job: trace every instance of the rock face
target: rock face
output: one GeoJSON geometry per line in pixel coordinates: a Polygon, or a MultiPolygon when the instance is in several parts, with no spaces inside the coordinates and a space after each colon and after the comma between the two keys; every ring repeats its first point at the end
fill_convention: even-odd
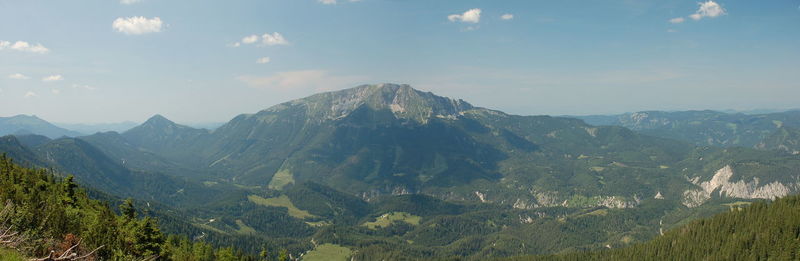
{"type": "Polygon", "coordinates": [[[716,191],[720,197],[740,198],[747,199],[773,199],[785,196],[791,192],[797,190],[798,184],[784,184],[777,181],[762,185],[757,177],[748,182],[741,180],[732,183],[731,178],[734,173],[730,165],[727,165],[716,172],[714,176],[709,181],[699,182],[699,176],[689,181],[701,188],[684,191],[682,203],[688,207],[695,207],[701,205],[713,196],[716,191]]]}
{"type": "Polygon", "coordinates": [[[359,108],[365,105],[373,109],[386,109],[390,111],[399,119],[406,119],[424,123],[431,117],[452,119],[458,116],[464,111],[473,109],[472,105],[462,100],[458,100],[437,96],[429,92],[424,92],[413,89],[409,85],[393,84],[378,84],[376,85],[365,85],[350,89],[319,94],[281,104],[265,110],[267,112],[275,112],[294,107],[304,107],[309,118],[320,120],[336,120],[347,116],[359,108]]]}

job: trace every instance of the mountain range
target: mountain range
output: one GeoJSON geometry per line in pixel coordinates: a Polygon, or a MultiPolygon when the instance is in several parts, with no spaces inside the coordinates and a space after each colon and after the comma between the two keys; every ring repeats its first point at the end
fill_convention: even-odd
{"type": "Polygon", "coordinates": [[[0,150],[18,161],[74,174],[78,181],[111,194],[164,204],[170,213],[178,213],[196,236],[215,234],[241,243],[242,247],[258,252],[259,243],[280,245],[301,254],[326,243],[357,252],[365,259],[464,256],[474,258],[551,253],[626,245],[654,237],[661,231],[727,209],[726,203],[780,198],[800,191],[800,157],[797,153],[800,121],[798,111],[760,115],[728,114],[708,111],[676,113],[653,112],[577,118],[512,115],[396,84],[377,84],[318,94],[279,104],[253,114],[242,114],[212,131],[177,124],[159,115],[122,133],[104,132],[75,138],[28,135],[5,136],[0,141],[0,150]]]}
{"type": "Polygon", "coordinates": [[[800,126],[800,110],[759,114],[727,113],[705,110],[707,111],[689,111],[673,112],[647,111],[617,115],[601,116],[578,116],[589,124],[622,126],[649,135],[687,141],[699,146],[742,147],[753,147],[761,149],[779,149],[794,153],[800,153],[791,142],[796,140],[796,136],[792,136],[800,126]],[[788,141],[787,145],[781,142],[788,141]]]}

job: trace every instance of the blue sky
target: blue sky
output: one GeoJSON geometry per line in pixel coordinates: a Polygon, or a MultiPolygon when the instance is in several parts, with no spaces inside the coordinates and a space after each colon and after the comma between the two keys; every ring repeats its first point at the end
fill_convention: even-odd
{"type": "Polygon", "coordinates": [[[421,90],[468,101],[476,105],[524,115],[557,114],[600,114],[647,110],[797,108],[800,91],[800,0],[645,1],[641,0],[608,1],[390,0],[263,0],[257,1],[131,0],[0,0],[0,115],[33,114],[54,122],[96,122],[143,121],[156,112],[181,123],[223,122],[241,113],[253,113],[281,102],[324,91],[346,88],[366,83],[408,83],[421,90]]]}

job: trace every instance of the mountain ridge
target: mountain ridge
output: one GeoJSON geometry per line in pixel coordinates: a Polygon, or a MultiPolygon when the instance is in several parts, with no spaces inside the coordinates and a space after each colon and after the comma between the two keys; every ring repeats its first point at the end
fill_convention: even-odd
{"type": "Polygon", "coordinates": [[[82,135],[81,133],[59,127],[39,118],[34,115],[15,115],[17,116],[5,117],[0,117],[0,136],[14,134],[12,135],[27,134],[36,134],[46,136],[52,139],[59,138],[64,136],[73,137],[82,135]]]}

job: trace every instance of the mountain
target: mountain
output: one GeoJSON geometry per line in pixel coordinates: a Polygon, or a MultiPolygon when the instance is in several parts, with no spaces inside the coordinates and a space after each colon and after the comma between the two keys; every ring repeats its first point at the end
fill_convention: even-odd
{"type": "MultiPolygon", "coordinates": [[[[672,112],[650,111],[604,116],[577,116],[592,125],[605,125],[622,126],[649,135],[674,139],[690,142],[700,146],[719,146],[728,147],[732,146],[753,147],[761,143],[766,138],[783,127],[794,128],[800,127],[800,111],[792,111],[762,114],[747,114],[739,113],[733,114],[708,110],[704,111],[688,111],[672,112]]],[[[763,149],[777,149],[777,147],[767,147],[759,146],[763,149]]]]}
{"type": "MultiPolygon", "coordinates": [[[[198,180],[190,180],[170,175],[165,175],[162,171],[174,170],[166,167],[159,171],[138,169],[132,170],[123,165],[125,160],[115,159],[83,139],[73,138],[62,138],[41,143],[26,147],[16,136],[5,136],[0,138],[0,152],[5,154],[19,164],[26,166],[48,168],[64,175],[73,174],[77,182],[92,188],[108,192],[119,197],[133,197],[143,200],[151,200],[175,206],[188,207],[205,202],[209,202],[219,195],[236,190],[230,186],[222,184],[212,187],[208,187],[198,180]]],[[[155,166],[175,166],[174,164],[154,162],[155,166]]],[[[138,155],[131,152],[132,158],[138,155]]]]}
{"type": "MultiPolygon", "coordinates": [[[[638,205],[641,199],[658,195],[695,207],[710,199],[712,191],[702,188],[703,184],[720,173],[737,173],[725,180],[731,184],[746,183],[755,187],[726,194],[742,198],[772,198],[796,192],[799,186],[790,178],[799,174],[793,163],[797,157],[747,150],[730,150],[696,147],[691,144],[639,134],[623,127],[589,125],[580,120],[545,116],[518,116],[473,106],[468,103],[416,90],[407,85],[378,84],[319,94],[280,104],[254,114],[240,115],[212,132],[176,124],[160,116],[155,116],[143,124],[121,135],[134,146],[185,167],[207,170],[209,175],[245,186],[263,186],[277,190],[308,181],[316,182],[369,200],[387,194],[428,194],[442,199],[490,202],[521,208],[552,206],[591,206],[630,207],[638,205]],[[760,163],[771,171],[761,171],[756,183],[747,172],[753,171],[748,162],[752,158],[767,159],[772,161],[760,163]]],[[[793,113],[780,118],[790,123],[793,113]]],[[[701,114],[717,115],[712,112],[697,112],[701,114]]]]}
{"type": "Polygon", "coordinates": [[[26,147],[35,147],[46,143],[51,141],[53,140],[45,136],[33,134],[28,134],[30,135],[15,135],[15,136],[20,143],[26,147]]]}
{"type": "Polygon", "coordinates": [[[12,134],[17,135],[36,134],[46,136],[53,139],[65,136],[72,137],[83,135],[81,133],[61,128],[54,125],[35,116],[21,115],[9,117],[0,117],[0,136],[12,134]]]}
{"type": "Polygon", "coordinates": [[[156,152],[171,157],[175,160],[184,161],[196,151],[186,150],[186,145],[190,144],[200,138],[209,134],[206,129],[196,129],[186,126],[177,124],[160,115],[155,115],[140,125],[121,134],[124,139],[137,147],[147,151],[156,152]]]}
{"type": "Polygon", "coordinates": [[[54,123],[54,124],[63,128],[76,131],[82,133],[87,134],[91,134],[99,132],[107,132],[111,131],[118,132],[123,132],[128,130],[138,125],[137,123],[129,121],[124,122],[110,123],[97,123],[93,124],[77,123],[54,123]]]}
{"type": "Polygon", "coordinates": [[[14,136],[9,135],[7,136],[0,137],[0,153],[5,154],[9,159],[13,159],[16,163],[25,166],[43,166],[44,162],[38,158],[38,156],[28,149],[14,136]]]}
{"type": "Polygon", "coordinates": [[[62,138],[34,147],[33,150],[43,161],[51,166],[57,166],[62,170],[69,173],[75,174],[78,181],[99,189],[106,191],[130,191],[127,185],[132,183],[130,171],[123,167],[117,162],[109,158],[98,149],[79,139],[69,138],[62,138]]]}

